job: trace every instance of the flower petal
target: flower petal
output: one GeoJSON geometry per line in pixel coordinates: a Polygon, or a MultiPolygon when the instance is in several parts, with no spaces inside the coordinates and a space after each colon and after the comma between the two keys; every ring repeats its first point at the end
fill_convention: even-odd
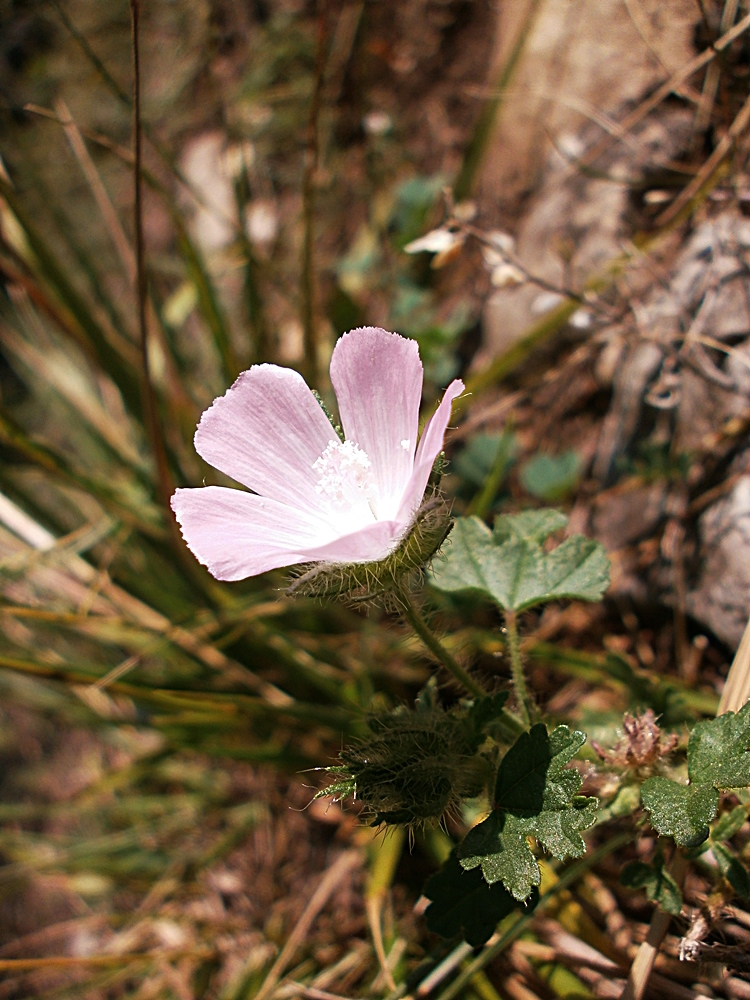
{"type": "Polygon", "coordinates": [[[293,565],[311,560],[306,551],[325,545],[335,534],[329,525],[314,516],[268,498],[229,488],[210,486],[196,489],[178,489],[172,498],[171,505],[188,546],[199,561],[219,580],[234,581],[259,574],[271,569],[293,565]]]}
{"type": "Polygon", "coordinates": [[[405,532],[405,525],[397,521],[378,521],[355,532],[333,540],[328,543],[306,550],[304,561],[318,561],[334,563],[352,563],[378,561],[385,558],[396,546],[405,532]]]}
{"type": "Polygon", "coordinates": [[[201,418],[195,437],[195,447],[199,454],[213,466],[259,494],[304,510],[312,510],[323,515],[326,508],[316,491],[318,476],[312,466],[336,435],[327,417],[300,374],[289,369],[263,363],[242,373],[225,395],[217,399],[201,418]]]}
{"type": "Polygon", "coordinates": [[[424,429],[415,458],[414,470],[403,498],[397,518],[400,521],[408,521],[419,506],[425,490],[436,458],[443,448],[445,434],[451,416],[453,400],[464,391],[464,383],[457,379],[449,385],[437,410],[424,429]]]}
{"type": "Polygon", "coordinates": [[[379,518],[395,517],[404,491],[412,475],[421,399],[423,371],[416,342],[378,328],[366,327],[343,334],[334,348],[329,373],[337,396],[341,421],[347,438],[357,443],[367,454],[372,464],[373,476],[379,490],[381,505],[377,512],[379,518]]]}

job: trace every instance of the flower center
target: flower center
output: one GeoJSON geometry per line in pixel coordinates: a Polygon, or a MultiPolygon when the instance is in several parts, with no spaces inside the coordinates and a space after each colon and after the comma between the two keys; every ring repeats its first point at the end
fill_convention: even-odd
{"type": "Polygon", "coordinates": [[[320,495],[327,497],[336,508],[351,508],[362,503],[369,503],[375,490],[371,471],[371,462],[366,453],[354,442],[348,440],[343,442],[331,440],[321,456],[313,463],[313,468],[320,477],[315,491],[320,495]]]}

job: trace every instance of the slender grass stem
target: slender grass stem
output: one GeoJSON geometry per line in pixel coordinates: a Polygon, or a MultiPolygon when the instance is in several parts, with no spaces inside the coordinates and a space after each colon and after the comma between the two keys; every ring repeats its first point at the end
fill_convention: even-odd
{"type": "Polygon", "coordinates": [[[516,612],[508,611],[506,615],[506,627],[511,666],[512,677],[515,693],[524,724],[527,728],[535,712],[533,702],[527,688],[516,617],[516,612]]]}

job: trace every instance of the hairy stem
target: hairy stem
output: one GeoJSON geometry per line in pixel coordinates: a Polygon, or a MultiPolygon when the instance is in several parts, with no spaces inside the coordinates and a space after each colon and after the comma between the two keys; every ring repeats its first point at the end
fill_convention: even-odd
{"type": "Polygon", "coordinates": [[[458,662],[430,628],[421,612],[414,603],[411,597],[405,590],[401,590],[398,594],[399,609],[416,634],[439,661],[468,692],[476,697],[486,697],[488,693],[458,662]]]}
{"type": "Polygon", "coordinates": [[[506,611],[506,629],[513,684],[518,704],[524,724],[528,728],[534,713],[534,707],[526,685],[523,661],[521,656],[520,643],[516,615],[514,611],[506,611]]]}

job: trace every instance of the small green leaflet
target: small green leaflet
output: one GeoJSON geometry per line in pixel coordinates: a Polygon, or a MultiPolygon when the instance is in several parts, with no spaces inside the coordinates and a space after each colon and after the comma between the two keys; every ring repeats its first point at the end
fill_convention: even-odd
{"type": "Polygon", "coordinates": [[[626,887],[636,889],[645,888],[647,898],[651,901],[656,903],[666,912],[676,916],[680,914],[682,907],[682,895],[679,887],[664,865],[664,858],[658,853],[652,864],[637,861],[629,864],[624,868],[620,876],[620,882],[626,887]]]}
{"type": "Polygon", "coordinates": [[[743,804],[737,806],[729,812],[720,817],[714,825],[711,831],[711,838],[715,841],[729,840],[739,831],[746,821],[748,813],[748,807],[743,804]]]}
{"type": "MultiPolygon", "coordinates": [[[[491,936],[500,920],[516,909],[519,905],[502,884],[488,885],[479,870],[465,871],[453,851],[441,871],[430,877],[424,888],[424,895],[432,901],[425,913],[428,929],[450,939],[462,933],[467,943],[474,947],[482,946],[491,936]]],[[[536,890],[525,906],[532,910],[539,898],[536,890]]]]}
{"type": "Polygon", "coordinates": [[[706,840],[709,834],[709,825],[715,816],[719,797],[718,792],[711,784],[702,784],[685,786],[665,777],[653,777],[645,781],[641,790],[643,804],[650,814],[651,823],[660,834],[673,837],[676,843],[685,847],[694,847],[706,840]]]}
{"type": "Polygon", "coordinates": [[[541,453],[534,455],[521,466],[519,476],[522,485],[529,494],[547,502],[558,502],[574,491],[580,480],[583,464],[582,456],[572,450],[567,450],[556,456],[541,453]]]}
{"type": "Polygon", "coordinates": [[[688,768],[691,782],[707,782],[720,789],[747,787],[750,783],[750,701],[737,713],[728,712],[716,718],[696,723],[690,735],[688,750],[688,768]]]}
{"type": "Polygon", "coordinates": [[[716,718],[697,723],[691,732],[687,754],[689,785],[685,786],[665,777],[653,777],[644,782],[641,793],[644,806],[649,812],[652,825],[660,834],[673,837],[678,846],[695,847],[704,842],[709,835],[709,824],[715,818],[720,789],[747,787],[750,783],[750,701],[737,713],[726,713],[716,718]]]}
{"type": "Polygon", "coordinates": [[[585,741],[585,734],[560,726],[549,735],[543,724],[537,724],[527,733],[523,733],[501,761],[496,781],[494,809],[488,818],[471,830],[457,849],[457,856],[463,868],[469,871],[479,868],[487,883],[491,885],[501,882],[516,900],[525,901],[542,879],[539,866],[528,844],[527,836],[534,836],[548,852],[560,859],[580,856],[586,851],[581,832],[593,824],[598,803],[596,799],[577,795],[582,781],[577,771],[566,766],[585,741]]]}
{"type": "Polygon", "coordinates": [[[497,517],[493,532],[477,517],[457,518],[453,529],[431,571],[431,582],[437,589],[451,592],[476,591],[493,600],[504,610],[516,612],[544,602],[564,598],[595,601],[600,599],[609,584],[609,561],[603,548],[599,543],[580,535],[571,536],[550,552],[545,552],[543,544],[549,535],[565,526],[568,520],[562,512],[555,510],[539,510],[497,517]]]}

